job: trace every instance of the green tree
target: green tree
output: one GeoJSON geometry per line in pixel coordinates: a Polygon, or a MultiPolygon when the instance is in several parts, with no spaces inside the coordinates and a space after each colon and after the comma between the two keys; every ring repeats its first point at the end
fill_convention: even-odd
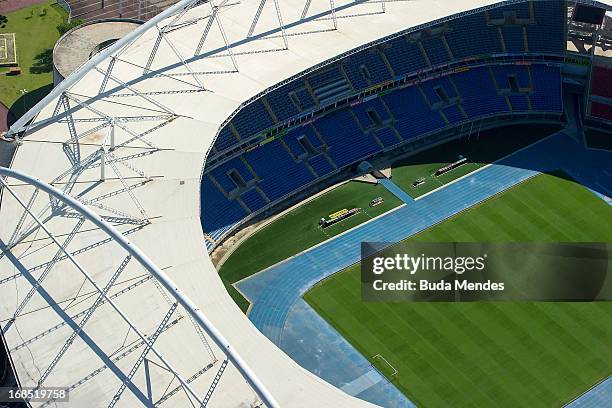
{"type": "Polygon", "coordinates": [[[60,24],[56,27],[59,32],[61,36],[73,28],[78,26],[84,23],[84,20],[74,19],[69,22],[65,22],[60,24]]]}

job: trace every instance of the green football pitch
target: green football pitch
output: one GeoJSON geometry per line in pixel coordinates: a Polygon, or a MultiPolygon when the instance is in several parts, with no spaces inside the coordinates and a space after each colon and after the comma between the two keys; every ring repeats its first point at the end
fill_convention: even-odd
{"type": "MultiPolygon", "coordinates": [[[[365,303],[360,300],[360,267],[356,265],[316,285],[304,298],[331,324],[382,372],[390,371],[372,356],[380,355],[399,372],[390,380],[415,403],[423,407],[558,407],[569,401],[612,372],[612,303],[497,302],[485,303],[365,303]]],[[[612,208],[583,187],[567,179],[550,175],[539,175],[410,239],[424,242],[471,241],[526,242],[582,241],[612,242],[612,208]]]]}

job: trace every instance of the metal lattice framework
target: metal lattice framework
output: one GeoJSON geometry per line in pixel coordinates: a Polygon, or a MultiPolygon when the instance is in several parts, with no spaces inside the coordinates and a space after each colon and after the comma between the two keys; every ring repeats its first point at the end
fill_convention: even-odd
{"type": "MultiPolygon", "coordinates": [[[[206,407],[221,376],[230,362],[237,368],[267,406],[275,408],[278,404],[266,388],[224,337],[190,299],[177,286],[172,279],[105,219],[63,191],[15,170],[0,167],[0,186],[23,210],[22,216],[18,221],[11,239],[6,242],[0,238],[1,258],[7,258],[19,273],[5,279],[12,280],[23,277],[31,284],[31,288],[16,307],[12,318],[3,323],[2,332],[7,333],[22,314],[36,293],[44,299],[61,320],[61,323],[18,345],[13,349],[26,347],[52,331],[69,328],[70,334],[51,360],[41,371],[35,387],[43,387],[48,384],[47,380],[78,338],[89,345],[103,364],[98,370],[110,369],[121,383],[107,406],[114,407],[126,389],[146,406],[154,406],[148,381],[148,396],[133,382],[135,375],[141,371],[147,376],[148,368],[141,369],[141,365],[156,364],[168,371],[179,384],[173,392],[182,390],[190,401],[206,407]],[[192,330],[201,341],[202,353],[208,363],[203,366],[202,371],[212,370],[219,359],[206,338],[211,338],[224,354],[210,387],[202,398],[190,385],[194,377],[186,378],[179,372],[156,345],[161,336],[186,317],[192,326],[192,330]],[[117,298],[126,293],[126,288],[116,291],[120,281],[128,281],[127,276],[134,274],[138,268],[138,285],[150,281],[166,304],[168,309],[153,330],[146,332],[131,320],[118,304],[117,298]],[[106,279],[95,279],[85,266],[77,260],[71,244],[77,234],[88,228],[89,223],[107,235],[110,240],[125,252],[125,256],[116,251],[118,264],[102,287],[99,282],[106,279]],[[85,327],[97,313],[108,317],[109,313],[114,313],[127,328],[127,336],[132,332],[136,337],[127,353],[114,357],[97,346],[98,340],[91,335],[85,327]],[[85,278],[72,302],[81,303],[80,312],[71,315],[45,286],[45,279],[57,264],[64,259],[85,278]],[[54,246],[54,255],[37,277],[33,276],[36,268],[28,268],[21,259],[19,243],[38,233],[47,235],[36,239],[45,242],[44,246],[54,246]],[[54,216],[73,218],[76,222],[69,234],[58,235],[52,232],[53,227],[49,225],[54,216]],[[141,349],[127,374],[118,367],[117,360],[141,349]],[[41,211],[36,211],[32,205],[41,192],[49,197],[48,205],[41,211]],[[26,194],[10,184],[19,181],[29,186],[26,194]],[[138,266],[126,272],[127,266],[134,263],[138,266]]],[[[96,371],[68,388],[74,389],[96,375],[96,371]]],[[[164,394],[158,402],[169,396],[164,394]]]]}

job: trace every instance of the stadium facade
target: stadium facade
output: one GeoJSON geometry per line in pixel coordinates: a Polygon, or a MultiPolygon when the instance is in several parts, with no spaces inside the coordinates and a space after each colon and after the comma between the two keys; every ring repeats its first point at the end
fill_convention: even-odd
{"type": "Polygon", "coordinates": [[[226,292],[208,255],[248,224],[343,177],[361,161],[421,148],[468,132],[517,122],[572,123],[580,133],[583,125],[610,131],[612,111],[607,45],[611,39],[605,25],[574,22],[571,12],[577,3],[612,10],[612,2],[518,1],[495,2],[471,0],[447,1],[305,2],[264,0],[260,2],[179,2],[82,66],[11,129],[0,146],[2,164],[34,178],[3,172],[0,214],[0,321],[14,379],[21,387],[68,386],[72,406],[128,406],[147,405],[241,407],[268,405],[334,407],[371,405],[347,395],[296,364],[251,325],[226,292]],[[91,208],[114,229],[105,229],[85,215],[82,205],[91,208]],[[112,233],[116,230],[131,241],[123,246],[112,233]],[[63,198],[61,192],[77,200],[80,206],[63,198]],[[61,191],[51,195],[47,183],[61,191]],[[208,320],[197,318],[201,310],[208,320]]]}

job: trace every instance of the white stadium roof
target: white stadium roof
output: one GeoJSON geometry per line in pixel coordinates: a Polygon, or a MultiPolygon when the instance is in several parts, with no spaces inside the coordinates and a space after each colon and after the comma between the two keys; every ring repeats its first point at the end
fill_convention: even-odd
{"type": "MultiPolygon", "coordinates": [[[[50,98],[44,100],[10,166],[66,192],[108,220],[170,277],[220,331],[282,407],[363,407],[372,405],[349,396],[300,367],[257,330],[229,297],[206,251],[200,219],[200,180],[205,158],[221,125],[241,104],[278,83],[348,51],[414,26],[497,2],[476,0],[338,1],[332,14],[329,1],[313,0],[305,19],[300,19],[306,1],[278,0],[286,37],[280,28],[274,0],[266,0],[252,37],[247,36],[260,2],[225,0],[215,9],[215,20],[211,19],[211,2],[181,12],[186,0],[163,13],[161,23],[154,19],[140,27],[147,31],[99,55],[94,62],[67,78],[50,98]],[[208,24],[211,28],[200,52],[193,55],[208,24]],[[99,182],[104,168],[105,181],[99,182]]],[[[96,307],[97,290],[29,217],[22,221],[23,208],[4,188],[0,210],[0,244],[11,248],[0,259],[0,324],[4,329],[17,310],[16,320],[4,334],[22,386],[35,386],[43,374],[48,375],[42,385],[71,387],[72,406],[107,406],[122,384],[112,369],[103,368],[111,362],[128,377],[134,366],[132,382],[146,395],[148,380],[152,385],[152,401],[166,401],[169,406],[191,406],[196,399],[204,400],[226,355],[201,331],[181,306],[174,312],[172,299],[141,266],[99,228],[46,194],[33,194],[33,187],[10,177],[5,183],[50,230],[102,288],[117,271],[121,273],[107,295],[152,344],[150,352],[145,342],[106,301],[96,307]],[[78,323],[95,309],[83,330],[99,348],[98,352],[78,336],[65,352],[60,351],[74,331],[58,313],[58,307],[78,323]],[[21,267],[37,279],[44,275],[43,288],[60,306],[52,307],[37,293],[27,297],[33,285],[19,272],[21,267]],[[138,358],[148,350],[146,364],[138,358]]],[[[250,407],[259,399],[231,363],[210,398],[211,407],[250,407]]],[[[137,393],[127,388],[117,405],[136,406],[137,393]]]]}

